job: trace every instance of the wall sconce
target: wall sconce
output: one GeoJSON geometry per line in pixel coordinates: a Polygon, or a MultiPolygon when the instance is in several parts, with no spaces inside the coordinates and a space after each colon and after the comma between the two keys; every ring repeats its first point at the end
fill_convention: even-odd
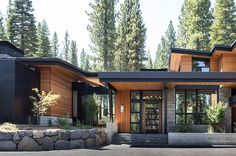
{"type": "Polygon", "coordinates": [[[122,103],[120,106],[120,112],[123,113],[124,111],[124,105],[122,103]]]}

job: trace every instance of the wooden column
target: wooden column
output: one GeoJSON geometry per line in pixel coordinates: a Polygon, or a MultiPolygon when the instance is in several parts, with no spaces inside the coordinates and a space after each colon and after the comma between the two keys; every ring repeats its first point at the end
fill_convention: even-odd
{"type": "Polygon", "coordinates": [[[112,94],[112,90],[109,86],[109,109],[110,121],[113,122],[113,101],[112,94]]]}

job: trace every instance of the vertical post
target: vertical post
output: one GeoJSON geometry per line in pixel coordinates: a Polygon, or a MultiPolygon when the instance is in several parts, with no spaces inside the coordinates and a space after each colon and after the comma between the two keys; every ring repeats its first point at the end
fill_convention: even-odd
{"type": "Polygon", "coordinates": [[[165,86],[165,82],[164,84],[164,133],[167,134],[167,87],[165,86]]]}
{"type": "Polygon", "coordinates": [[[109,109],[110,121],[113,122],[113,101],[112,94],[112,90],[113,89],[109,88],[109,109]]]}

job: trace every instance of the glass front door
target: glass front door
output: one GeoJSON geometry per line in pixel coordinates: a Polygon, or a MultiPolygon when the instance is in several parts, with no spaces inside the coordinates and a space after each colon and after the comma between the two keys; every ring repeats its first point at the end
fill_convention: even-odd
{"type": "Polygon", "coordinates": [[[130,118],[131,123],[130,127],[131,133],[160,133],[161,131],[161,108],[162,98],[161,91],[131,91],[131,118],[130,118]]]}

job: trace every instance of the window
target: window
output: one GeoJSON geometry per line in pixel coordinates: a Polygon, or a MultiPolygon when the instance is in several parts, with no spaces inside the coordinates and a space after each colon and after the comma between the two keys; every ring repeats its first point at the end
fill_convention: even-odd
{"type": "Polygon", "coordinates": [[[209,72],[210,70],[210,59],[206,58],[193,58],[192,60],[193,62],[192,67],[192,71],[201,72],[209,72]]]}
{"type": "Polygon", "coordinates": [[[212,103],[216,103],[217,101],[217,90],[213,89],[208,90],[206,89],[191,89],[193,90],[187,89],[183,89],[179,90],[176,90],[176,124],[182,123],[189,124],[207,124],[206,121],[206,110],[212,103]]]}

